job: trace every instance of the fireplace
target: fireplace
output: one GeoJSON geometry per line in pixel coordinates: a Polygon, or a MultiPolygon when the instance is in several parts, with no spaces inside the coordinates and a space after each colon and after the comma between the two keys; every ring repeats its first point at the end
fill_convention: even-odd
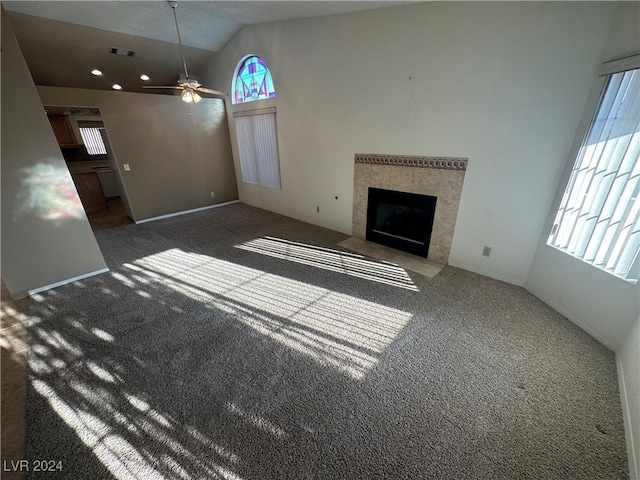
{"type": "Polygon", "coordinates": [[[368,195],[366,240],[427,258],[432,230],[437,199],[433,196],[368,187],[368,195]]]}
{"type": "MultiPolygon", "coordinates": [[[[448,263],[467,163],[467,158],[413,156],[365,153],[355,155],[354,176],[353,219],[352,233],[354,238],[375,242],[367,231],[367,226],[373,224],[368,219],[369,189],[387,190],[437,198],[437,205],[433,214],[431,233],[424,242],[427,248],[417,254],[430,261],[443,265],[448,263]]],[[[399,249],[398,245],[390,248],[399,249]]],[[[401,238],[407,236],[400,233],[401,238]]],[[[385,235],[389,241],[390,235],[385,235]]]]}

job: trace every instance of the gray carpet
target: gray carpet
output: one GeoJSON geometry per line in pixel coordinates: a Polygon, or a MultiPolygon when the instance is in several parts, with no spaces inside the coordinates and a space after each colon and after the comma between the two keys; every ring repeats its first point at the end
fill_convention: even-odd
{"type": "Polygon", "coordinates": [[[102,479],[223,479],[227,480],[312,479],[625,479],[628,473],[614,354],[521,288],[448,266],[432,279],[337,248],[347,236],[237,203],[201,213],[98,232],[97,237],[111,272],[41,294],[32,301],[29,347],[28,458],[57,460],[52,472],[30,472],[29,478],[102,479]]]}

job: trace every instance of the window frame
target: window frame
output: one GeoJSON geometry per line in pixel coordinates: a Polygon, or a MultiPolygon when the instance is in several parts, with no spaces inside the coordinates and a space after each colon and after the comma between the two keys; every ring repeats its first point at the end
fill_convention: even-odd
{"type": "MultiPolygon", "coordinates": [[[[583,136],[572,149],[572,162],[564,181],[564,187],[559,194],[551,229],[545,244],[611,275],[633,284],[637,283],[640,276],[640,247],[634,252],[634,246],[637,241],[637,213],[638,203],[637,196],[628,196],[626,201],[620,202],[622,195],[610,197],[608,188],[606,196],[591,194],[588,199],[595,198],[601,207],[594,209],[583,208],[584,200],[576,200],[573,204],[571,200],[577,198],[574,190],[576,178],[586,170],[594,172],[583,175],[585,179],[600,187],[607,186],[607,181],[600,178],[613,178],[616,182],[621,176],[628,175],[623,185],[635,191],[640,185],[637,172],[640,167],[640,155],[630,154],[630,168],[621,172],[622,160],[626,159],[627,149],[619,154],[600,155],[591,157],[589,150],[595,150],[598,144],[611,148],[610,143],[624,137],[597,136],[598,143],[593,143],[593,133],[598,131],[598,123],[613,124],[619,121],[616,114],[621,103],[612,103],[618,107],[614,110],[604,105],[605,99],[609,100],[621,91],[612,81],[614,75],[623,74],[635,70],[634,76],[640,76],[640,54],[605,63],[597,84],[598,90],[597,102],[589,109],[592,113],[588,119],[583,118],[583,136]],[[627,269],[620,269],[616,263],[620,256],[613,256],[614,263],[610,262],[615,243],[620,237],[625,238],[620,222],[611,221],[615,215],[607,215],[603,204],[611,199],[616,207],[626,208],[620,220],[631,229],[626,241],[632,240],[631,248],[627,250],[627,259],[630,253],[632,261],[623,264],[627,269]],[[602,222],[608,222],[604,228],[612,228],[616,230],[613,236],[614,240],[608,244],[606,235],[596,235],[594,243],[589,243],[602,222]],[[571,211],[574,217],[585,217],[590,221],[595,227],[582,229],[581,223],[576,231],[578,223],[565,216],[571,211]],[[608,162],[602,162],[602,157],[612,161],[617,167],[611,169],[608,162]],[[603,257],[601,253],[604,244],[608,253],[603,257]],[[604,174],[601,165],[608,169],[604,174]],[[570,223],[562,225],[562,219],[570,223]],[[593,254],[594,248],[599,254],[593,254]],[[585,163],[585,159],[592,159],[585,163]]],[[[638,126],[629,131],[630,141],[626,148],[637,146],[638,126]]],[[[635,102],[630,105],[635,106],[639,98],[634,95],[635,102]]],[[[588,187],[586,195],[580,199],[586,198],[592,187],[588,187]]],[[[630,113],[634,113],[635,109],[629,108],[630,113]]],[[[634,114],[633,121],[637,121],[634,114]]]]}

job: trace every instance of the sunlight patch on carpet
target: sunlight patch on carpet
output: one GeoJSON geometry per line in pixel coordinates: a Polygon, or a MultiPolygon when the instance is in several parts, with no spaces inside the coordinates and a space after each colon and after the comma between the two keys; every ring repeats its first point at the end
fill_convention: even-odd
{"type": "MultiPolygon", "coordinates": [[[[176,425],[140,398],[124,393],[134,410],[114,406],[119,403],[105,390],[81,381],[73,380],[68,385],[82,397],[82,401],[74,401],[74,396],[57,390],[44,380],[33,378],[31,383],[35,391],[45,400],[64,423],[74,431],[77,437],[111,473],[117,480],[158,480],[167,478],[163,472],[154,467],[151,463],[158,463],[163,468],[170,468],[174,478],[193,478],[186,469],[197,465],[213,479],[245,480],[237,474],[223,465],[213,462],[210,457],[212,452],[233,464],[239,463],[239,457],[208,439],[194,427],[176,425]],[[138,448],[138,437],[159,442],[173,452],[155,456],[151,451],[138,448]],[[176,440],[171,430],[182,427],[197,443],[184,444],[176,440]],[[125,427],[129,440],[115,431],[125,427]]],[[[266,421],[259,419],[262,425],[266,421]]]]}
{"type": "Polygon", "coordinates": [[[229,412],[240,417],[255,427],[277,438],[281,438],[287,435],[284,429],[274,424],[265,418],[263,417],[246,411],[232,402],[227,402],[226,407],[229,412]]]}
{"type": "Polygon", "coordinates": [[[74,430],[83,444],[90,448],[103,465],[118,479],[152,480],[157,479],[164,479],[163,475],[148,464],[132,445],[119,435],[110,434],[111,428],[96,416],[84,411],[75,409],[64,401],[55,391],[44,382],[36,379],[32,381],[33,388],[47,400],[52,408],[68,426],[74,430]]]}
{"type": "Polygon", "coordinates": [[[236,248],[319,268],[394,286],[414,291],[419,291],[404,268],[389,262],[368,260],[364,256],[342,251],[267,236],[262,238],[255,239],[235,246],[236,248]]]}
{"type": "Polygon", "coordinates": [[[404,311],[299,281],[203,255],[172,249],[123,265],[138,275],[147,273],[151,276],[163,275],[165,285],[183,294],[210,304],[216,308],[232,314],[241,322],[264,335],[312,358],[322,364],[336,368],[356,379],[362,378],[377,362],[379,356],[405,326],[412,315],[404,311]]]}

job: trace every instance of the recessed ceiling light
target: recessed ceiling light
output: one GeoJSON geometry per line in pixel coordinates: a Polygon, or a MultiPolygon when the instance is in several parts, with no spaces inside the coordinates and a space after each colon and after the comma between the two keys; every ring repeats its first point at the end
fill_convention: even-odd
{"type": "Polygon", "coordinates": [[[103,74],[100,70],[96,69],[95,69],[91,71],[91,74],[97,76],[101,76],[103,74]]]}
{"type": "Polygon", "coordinates": [[[145,74],[141,74],[139,78],[144,81],[147,81],[151,78],[147,75],[145,74]]]}
{"type": "Polygon", "coordinates": [[[122,88],[122,86],[118,84],[114,84],[113,86],[112,84],[112,88],[116,90],[121,90],[122,88]]]}

